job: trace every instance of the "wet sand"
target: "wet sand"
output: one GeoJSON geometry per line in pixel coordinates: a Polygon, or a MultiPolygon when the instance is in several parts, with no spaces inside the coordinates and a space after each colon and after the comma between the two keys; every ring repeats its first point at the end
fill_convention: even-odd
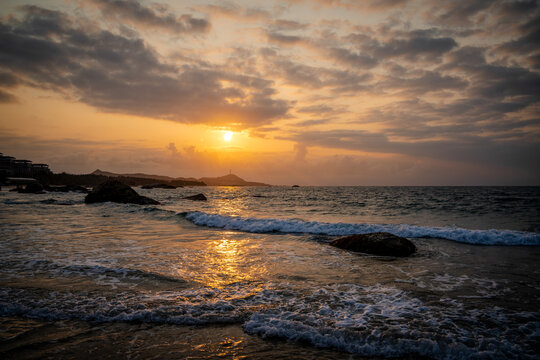
{"type": "Polygon", "coordinates": [[[94,324],[78,321],[41,321],[14,317],[0,318],[0,357],[4,359],[176,359],[350,359],[367,359],[358,356],[306,346],[281,340],[264,339],[246,334],[239,325],[194,327],[156,324],[108,323],[94,324]]]}

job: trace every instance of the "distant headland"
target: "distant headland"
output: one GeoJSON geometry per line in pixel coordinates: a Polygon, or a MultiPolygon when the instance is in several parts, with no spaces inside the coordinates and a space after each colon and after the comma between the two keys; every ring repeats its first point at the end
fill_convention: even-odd
{"type": "Polygon", "coordinates": [[[271,186],[270,184],[247,181],[234,174],[230,174],[218,177],[204,177],[197,179],[192,177],[188,178],[180,177],[175,178],[159,175],[153,175],[141,173],[134,173],[120,174],[104,171],[98,169],[91,173],[91,175],[101,175],[109,177],[124,177],[146,179],[151,179],[155,181],[168,183],[183,182],[191,183],[189,182],[196,182],[200,185],[215,186],[271,186]]]}
{"type": "Polygon", "coordinates": [[[53,173],[47,164],[34,164],[29,160],[19,160],[13,157],[4,155],[0,152],[0,184],[9,184],[9,179],[18,178],[32,178],[44,185],[66,185],[95,186],[102,183],[111,178],[115,178],[127,185],[134,186],[140,186],[156,184],[156,183],[165,184],[177,187],[184,186],[272,186],[269,184],[247,181],[233,174],[230,174],[218,177],[205,177],[197,179],[192,177],[172,177],[160,175],[154,175],[142,173],[133,173],[119,174],[98,169],[88,174],[53,173]]]}

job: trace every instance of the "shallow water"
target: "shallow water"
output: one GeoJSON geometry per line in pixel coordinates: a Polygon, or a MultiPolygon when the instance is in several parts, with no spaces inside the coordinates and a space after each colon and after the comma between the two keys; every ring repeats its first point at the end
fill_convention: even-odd
{"type": "Polygon", "coordinates": [[[163,358],[206,357],[349,358],[421,357],[442,359],[463,358],[537,358],[540,336],[540,233],[540,188],[285,188],[242,188],[210,187],[137,191],[161,201],[163,205],[150,207],[112,203],[84,205],[84,194],[52,194],[34,195],[0,191],[0,316],[0,353],[14,357],[68,357],[78,350],[85,354],[92,349],[103,356],[108,352],[99,344],[110,343],[126,357],[163,358]],[[326,245],[335,235],[381,229],[410,237],[419,250],[412,258],[400,259],[355,254],[326,245]],[[202,191],[210,198],[206,203],[186,201],[180,198],[202,191]],[[45,204],[39,201],[54,198],[57,203],[45,204]]]}

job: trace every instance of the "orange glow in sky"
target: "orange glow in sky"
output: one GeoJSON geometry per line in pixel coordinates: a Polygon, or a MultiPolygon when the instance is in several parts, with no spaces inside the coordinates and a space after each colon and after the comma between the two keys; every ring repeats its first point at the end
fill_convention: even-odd
{"type": "Polygon", "coordinates": [[[467,1],[406,0],[402,1],[236,0],[226,2],[181,0],[47,0],[3,0],[0,4],[0,43],[10,45],[0,47],[0,153],[49,165],[54,172],[89,173],[98,168],[114,172],[140,172],[185,177],[222,176],[231,170],[249,180],[275,184],[331,185],[540,185],[538,158],[540,151],[540,71],[534,25],[540,22],[540,6],[534,2],[491,1],[468,7],[467,1]]]}

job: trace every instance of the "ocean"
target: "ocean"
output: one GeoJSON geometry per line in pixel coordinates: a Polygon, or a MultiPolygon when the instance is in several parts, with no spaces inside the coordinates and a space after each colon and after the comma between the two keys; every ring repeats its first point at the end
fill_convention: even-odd
{"type": "Polygon", "coordinates": [[[540,187],[275,187],[189,187],[172,190],[135,188],[138,193],[159,200],[163,205],[151,206],[109,203],[85,205],[83,193],[22,194],[0,190],[0,356],[4,359],[39,358],[70,359],[74,358],[243,359],[386,359],[540,359],[540,187]],[[384,231],[409,238],[417,246],[417,253],[407,258],[382,257],[350,252],[327,245],[339,235],[384,231]],[[181,198],[202,192],[209,198],[207,202],[188,201],[181,198]]]}

